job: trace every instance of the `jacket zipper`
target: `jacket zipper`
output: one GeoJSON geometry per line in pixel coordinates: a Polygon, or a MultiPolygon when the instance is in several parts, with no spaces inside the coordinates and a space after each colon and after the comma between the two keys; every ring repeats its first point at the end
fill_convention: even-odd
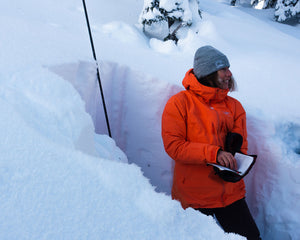
{"type": "MultiPolygon", "coordinates": [[[[223,206],[225,206],[224,196],[225,192],[225,185],[223,181],[222,184],[222,188],[221,201],[223,206]]],[[[218,125],[219,127],[220,123],[220,118],[217,110],[213,107],[212,107],[210,103],[209,104],[210,108],[215,111],[217,117],[218,125]]],[[[219,134],[218,133],[217,131],[216,134],[218,136],[216,136],[218,140],[218,144],[220,144],[221,143],[219,134]]],[[[215,129],[218,130],[218,128],[215,129]]]]}
{"type": "Polygon", "coordinates": [[[217,121],[217,125],[218,126],[214,127],[217,140],[219,146],[221,147],[220,145],[222,141],[220,141],[219,130],[219,128],[218,128],[220,125],[220,117],[218,112],[212,105],[211,107],[211,103],[209,101],[209,106],[212,111],[213,109],[216,114],[217,121]]]}

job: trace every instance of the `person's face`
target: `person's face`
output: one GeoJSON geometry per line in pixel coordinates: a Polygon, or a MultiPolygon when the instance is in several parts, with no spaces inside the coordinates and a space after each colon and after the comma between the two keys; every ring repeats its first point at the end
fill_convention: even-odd
{"type": "Polygon", "coordinates": [[[218,87],[222,89],[228,89],[229,87],[229,80],[231,79],[232,75],[232,74],[228,67],[221,69],[217,71],[218,75],[218,87]]]}

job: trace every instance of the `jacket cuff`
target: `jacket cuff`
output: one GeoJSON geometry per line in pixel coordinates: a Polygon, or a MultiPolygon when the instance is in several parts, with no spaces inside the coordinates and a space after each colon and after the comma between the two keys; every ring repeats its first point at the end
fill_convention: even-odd
{"type": "Polygon", "coordinates": [[[215,148],[211,151],[211,156],[209,160],[210,163],[217,163],[217,155],[219,150],[222,150],[221,147],[215,146],[217,147],[213,147],[215,148]]]}

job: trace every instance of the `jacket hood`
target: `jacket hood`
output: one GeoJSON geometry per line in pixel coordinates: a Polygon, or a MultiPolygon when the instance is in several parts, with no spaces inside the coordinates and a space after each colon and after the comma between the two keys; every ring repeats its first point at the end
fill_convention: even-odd
{"type": "Polygon", "coordinates": [[[209,87],[202,84],[198,81],[194,74],[193,69],[190,69],[186,74],[182,82],[182,83],[186,90],[189,90],[202,97],[206,102],[215,101],[217,102],[222,101],[226,98],[229,91],[229,89],[224,89],[209,87]]]}

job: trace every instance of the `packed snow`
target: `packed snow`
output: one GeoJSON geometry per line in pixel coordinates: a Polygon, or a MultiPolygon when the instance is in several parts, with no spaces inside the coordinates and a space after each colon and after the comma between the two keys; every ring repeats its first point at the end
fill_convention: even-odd
{"type": "Polygon", "coordinates": [[[239,90],[230,94],[241,101],[247,113],[249,152],[258,155],[257,161],[250,173],[245,177],[248,204],[264,240],[300,239],[299,199],[300,195],[300,113],[298,105],[300,101],[300,88],[298,72],[300,59],[300,25],[290,26],[275,22],[271,11],[254,9],[245,0],[232,7],[227,0],[200,0],[202,19],[198,19],[189,30],[183,31],[177,45],[171,41],[166,42],[145,36],[138,22],[143,6],[143,0],[125,0],[106,1],[86,0],[96,49],[112,135],[108,136],[96,74],[96,66],[92,56],[82,3],[78,0],[26,1],[12,0],[1,3],[0,13],[0,84],[1,142],[0,147],[0,239],[157,239],[161,240],[178,239],[245,239],[237,235],[224,233],[214,220],[192,209],[183,210],[178,202],[170,199],[173,162],[164,151],[160,134],[160,119],[165,104],[169,97],[182,90],[181,81],[186,71],[191,68],[195,50],[202,45],[213,45],[228,56],[239,90]]]}

